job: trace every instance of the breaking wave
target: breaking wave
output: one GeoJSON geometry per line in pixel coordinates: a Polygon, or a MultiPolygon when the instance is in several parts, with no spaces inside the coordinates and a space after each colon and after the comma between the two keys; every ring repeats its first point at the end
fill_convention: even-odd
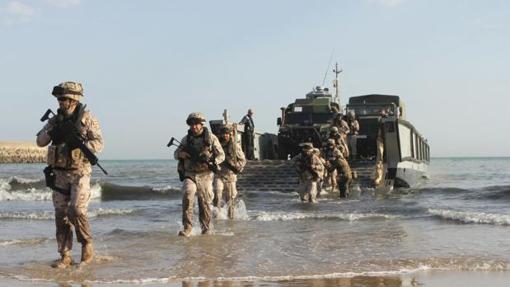
{"type": "MultiPolygon", "coordinates": [[[[54,219],[54,211],[47,211],[29,212],[22,211],[18,212],[0,212],[0,219],[15,219],[38,220],[50,220],[54,219]]],[[[136,211],[132,209],[109,209],[97,208],[99,209],[89,210],[88,214],[89,218],[122,215],[127,215],[132,214],[136,211]]]]}
{"type": "MultiPolygon", "coordinates": [[[[25,184],[19,185],[13,184],[17,187],[23,186],[26,188],[20,189],[14,189],[10,182],[0,183],[0,201],[52,201],[52,191],[44,185],[44,187],[37,188],[35,187],[30,187],[29,188],[30,184],[26,185],[25,184]]],[[[94,199],[101,198],[101,187],[98,183],[91,185],[91,198],[94,199]]],[[[39,181],[35,182],[39,184],[39,181]]]]}
{"type": "Polygon", "coordinates": [[[315,219],[337,219],[349,221],[353,221],[367,219],[394,219],[398,216],[384,214],[372,213],[339,213],[329,214],[307,213],[266,212],[261,212],[261,213],[252,217],[254,220],[261,221],[285,221],[292,220],[315,219]]]}
{"type": "Polygon", "coordinates": [[[474,199],[479,200],[493,200],[502,201],[500,200],[510,201],[510,186],[490,186],[478,190],[473,194],[468,195],[464,198],[470,200],[474,199]]]}
{"type": "Polygon", "coordinates": [[[35,238],[33,239],[20,239],[4,240],[0,240],[0,246],[19,245],[33,245],[41,243],[46,241],[49,239],[43,238],[35,238]]]}
{"type": "MultiPolygon", "coordinates": [[[[168,185],[160,187],[140,186],[126,186],[114,184],[107,182],[98,182],[91,185],[91,199],[114,200],[147,200],[180,197],[180,189],[168,185]]],[[[13,177],[6,179],[0,179],[0,201],[52,201],[52,190],[46,187],[45,181],[41,179],[28,179],[17,177],[13,177]]]]}
{"type": "Polygon", "coordinates": [[[442,219],[455,221],[463,223],[491,224],[492,225],[510,225],[510,215],[502,214],[495,214],[480,212],[455,211],[451,210],[439,209],[428,209],[428,213],[432,215],[442,219]]]}
{"type": "Polygon", "coordinates": [[[174,188],[170,186],[161,187],[139,186],[127,186],[119,185],[106,182],[101,183],[102,191],[101,200],[148,200],[170,198],[175,198],[180,197],[180,189],[174,188]]]}

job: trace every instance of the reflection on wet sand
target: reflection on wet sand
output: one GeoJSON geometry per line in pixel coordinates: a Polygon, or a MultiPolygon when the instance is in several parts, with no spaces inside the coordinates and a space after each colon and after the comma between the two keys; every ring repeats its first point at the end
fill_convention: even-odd
{"type": "MultiPolygon", "coordinates": [[[[298,286],[321,287],[357,287],[361,286],[372,287],[399,287],[403,286],[401,277],[382,277],[360,276],[349,278],[314,279],[302,279],[278,281],[274,282],[268,281],[246,282],[240,281],[182,281],[182,287],[253,287],[257,286],[278,287],[293,287],[298,286]]],[[[412,282],[416,282],[413,278],[412,282]]]]}

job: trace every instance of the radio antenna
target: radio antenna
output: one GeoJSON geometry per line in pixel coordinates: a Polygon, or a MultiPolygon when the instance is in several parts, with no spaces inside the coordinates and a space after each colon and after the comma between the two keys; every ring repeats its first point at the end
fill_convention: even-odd
{"type": "Polygon", "coordinates": [[[343,69],[339,69],[338,64],[337,62],[333,71],[335,74],[335,79],[333,83],[334,83],[335,91],[335,100],[340,106],[339,89],[339,83],[338,76],[342,71],[343,73],[343,69]]]}
{"type": "Polygon", "coordinates": [[[331,65],[334,52],[334,48],[333,48],[331,53],[330,56],[327,67],[322,83],[322,87],[323,86],[325,85],[325,81],[331,65]]]}

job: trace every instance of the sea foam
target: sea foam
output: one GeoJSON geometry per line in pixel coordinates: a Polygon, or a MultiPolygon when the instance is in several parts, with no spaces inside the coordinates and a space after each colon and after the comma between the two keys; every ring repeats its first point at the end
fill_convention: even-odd
{"type": "Polygon", "coordinates": [[[452,210],[442,209],[428,209],[428,213],[429,213],[442,219],[456,221],[464,223],[492,224],[493,225],[510,225],[510,215],[502,214],[495,214],[479,212],[456,211],[452,210]]]}
{"type": "MultiPolygon", "coordinates": [[[[26,179],[15,177],[7,179],[0,179],[0,201],[51,201],[53,191],[46,187],[42,183],[40,179],[26,179]]],[[[101,198],[101,187],[99,183],[91,184],[91,199],[101,198]]]]}
{"type": "Polygon", "coordinates": [[[354,221],[358,220],[379,218],[382,219],[392,219],[396,218],[396,216],[384,214],[372,213],[334,213],[330,214],[310,213],[304,213],[296,212],[298,213],[286,212],[262,212],[252,217],[254,220],[261,221],[286,221],[291,220],[314,219],[337,219],[349,221],[354,221]]]}
{"type": "MultiPolygon", "coordinates": [[[[54,217],[54,211],[37,211],[33,212],[23,211],[18,211],[16,212],[0,212],[0,219],[14,219],[37,220],[52,220],[54,217]]],[[[91,218],[109,216],[123,215],[127,215],[131,214],[136,211],[132,209],[107,209],[99,208],[97,209],[89,210],[87,215],[91,218]]]]}

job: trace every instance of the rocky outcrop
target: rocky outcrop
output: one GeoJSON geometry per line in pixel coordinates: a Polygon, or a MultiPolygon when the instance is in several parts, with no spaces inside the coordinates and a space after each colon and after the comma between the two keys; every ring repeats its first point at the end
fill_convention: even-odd
{"type": "Polygon", "coordinates": [[[46,153],[47,149],[38,147],[36,144],[27,142],[0,142],[0,163],[37,163],[46,161],[46,153]]]}

